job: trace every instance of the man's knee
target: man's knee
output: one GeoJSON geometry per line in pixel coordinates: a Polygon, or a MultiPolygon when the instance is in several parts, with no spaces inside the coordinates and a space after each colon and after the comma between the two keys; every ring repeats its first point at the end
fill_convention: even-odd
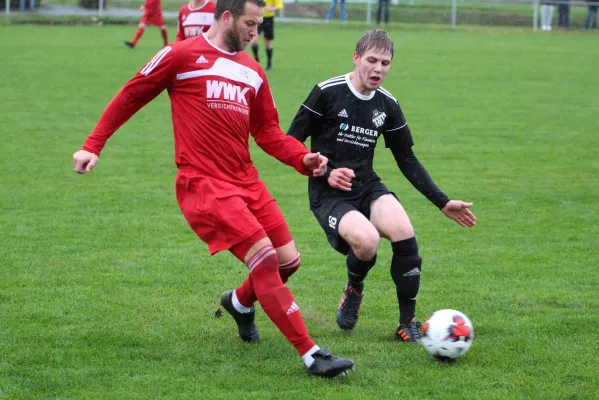
{"type": "Polygon", "coordinates": [[[339,234],[351,247],[356,257],[363,261],[370,260],[374,257],[378,250],[380,239],[379,233],[373,224],[362,214],[356,211],[351,211],[343,216],[339,224],[339,234]]]}
{"type": "Polygon", "coordinates": [[[415,232],[409,220],[407,223],[400,223],[396,224],[390,227],[386,227],[386,232],[382,235],[387,238],[390,242],[395,243],[404,241],[414,237],[415,236],[415,232]]]}
{"type": "Polygon", "coordinates": [[[356,232],[352,237],[350,245],[353,251],[357,258],[364,261],[371,260],[376,254],[378,250],[380,239],[380,237],[376,229],[367,229],[361,232],[356,232]]]}
{"type": "Polygon", "coordinates": [[[394,195],[390,194],[386,194],[373,201],[371,205],[371,221],[381,234],[384,237],[388,239],[392,242],[399,242],[414,237],[414,230],[410,220],[404,208],[394,195]]]}

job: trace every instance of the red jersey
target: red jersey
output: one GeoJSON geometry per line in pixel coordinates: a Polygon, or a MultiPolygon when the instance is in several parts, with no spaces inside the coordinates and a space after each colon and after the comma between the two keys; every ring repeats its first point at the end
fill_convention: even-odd
{"type": "Polygon", "coordinates": [[[154,13],[161,12],[161,0],[145,0],[144,7],[144,13],[150,13],[150,14],[154,13]]]}
{"type": "Polygon", "coordinates": [[[259,64],[247,53],[243,51],[232,53],[217,48],[202,35],[197,37],[175,43],[162,49],[114,97],[104,112],[93,131],[84,142],[83,149],[99,155],[109,137],[135,113],[166,88],[170,97],[175,145],[175,162],[178,168],[194,171],[197,175],[209,177],[240,186],[248,187],[258,182],[258,173],[251,160],[249,150],[249,138],[250,132],[259,146],[267,153],[304,174],[309,174],[303,163],[304,156],[310,151],[295,138],[285,135],[279,125],[278,115],[266,76],[259,64]]]}
{"type": "Polygon", "coordinates": [[[185,4],[180,8],[178,18],[178,30],[176,38],[177,41],[188,39],[192,37],[200,35],[208,30],[212,24],[214,19],[214,14],[216,7],[216,3],[209,0],[207,0],[205,4],[197,8],[192,7],[191,3],[185,4]]]}

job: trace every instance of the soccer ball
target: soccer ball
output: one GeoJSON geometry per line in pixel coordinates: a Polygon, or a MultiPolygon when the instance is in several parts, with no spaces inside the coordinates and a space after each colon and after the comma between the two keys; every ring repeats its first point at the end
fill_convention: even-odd
{"type": "Polygon", "coordinates": [[[428,352],[436,358],[442,360],[452,360],[463,356],[471,347],[474,337],[474,330],[471,322],[466,315],[458,311],[449,309],[445,309],[434,312],[429,318],[425,320],[422,326],[423,334],[421,343],[428,352]]]}

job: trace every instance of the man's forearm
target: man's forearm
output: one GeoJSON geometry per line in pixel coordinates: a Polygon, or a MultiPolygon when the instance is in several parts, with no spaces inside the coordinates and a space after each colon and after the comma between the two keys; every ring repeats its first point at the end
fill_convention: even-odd
{"type": "Polygon", "coordinates": [[[396,160],[398,166],[404,175],[417,190],[440,209],[442,209],[450,200],[434,182],[430,175],[411,150],[405,150],[391,149],[396,160]]]}

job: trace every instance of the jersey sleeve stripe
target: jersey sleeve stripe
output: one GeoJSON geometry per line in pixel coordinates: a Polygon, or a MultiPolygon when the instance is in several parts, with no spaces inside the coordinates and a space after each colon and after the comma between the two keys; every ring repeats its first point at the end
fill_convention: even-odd
{"type": "Polygon", "coordinates": [[[341,80],[343,81],[334,82],[327,84],[319,88],[322,90],[323,90],[330,87],[339,85],[346,84],[346,82],[345,80],[341,80]]]}
{"type": "Polygon", "coordinates": [[[388,90],[381,86],[377,89],[379,90],[391,96],[393,95],[388,91],[388,90]]]}
{"type": "Polygon", "coordinates": [[[376,90],[378,91],[386,96],[390,98],[396,102],[397,102],[397,99],[393,96],[386,90],[381,87],[380,87],[376,90]]]}
{"type": "Polygon", "coordinates": [[[405,124],[399,127],[391,129],[388,129],[387,132],[398,130],[403,128],[407,126],[407,121],[405,124]]]}
{"type": "Polygon", "coordinates": [[[142,74],[146,76],[152,72],[152,71],[161,60],[165,57],[167,53],[171,51],[173,49],[169,46],[167,46],[157,53],[150,61],[149,63],[144,66],[140,72],[142,74]]]}
{"type": "Polygon", "coordinates": [[[340,81],[345,79],[344,75],[336,77],[334,77],[327,80],[319,83],[318,86],[322,88],[323,86],[328,84],[331,83],[340,81]]]}
{"type": "Polygon", "coordinates": [[[303,107],[312,112],[320,116],[323,116],[323,114],[321,114],[311,109],[304,104],[302,104],[303,107]]]}

